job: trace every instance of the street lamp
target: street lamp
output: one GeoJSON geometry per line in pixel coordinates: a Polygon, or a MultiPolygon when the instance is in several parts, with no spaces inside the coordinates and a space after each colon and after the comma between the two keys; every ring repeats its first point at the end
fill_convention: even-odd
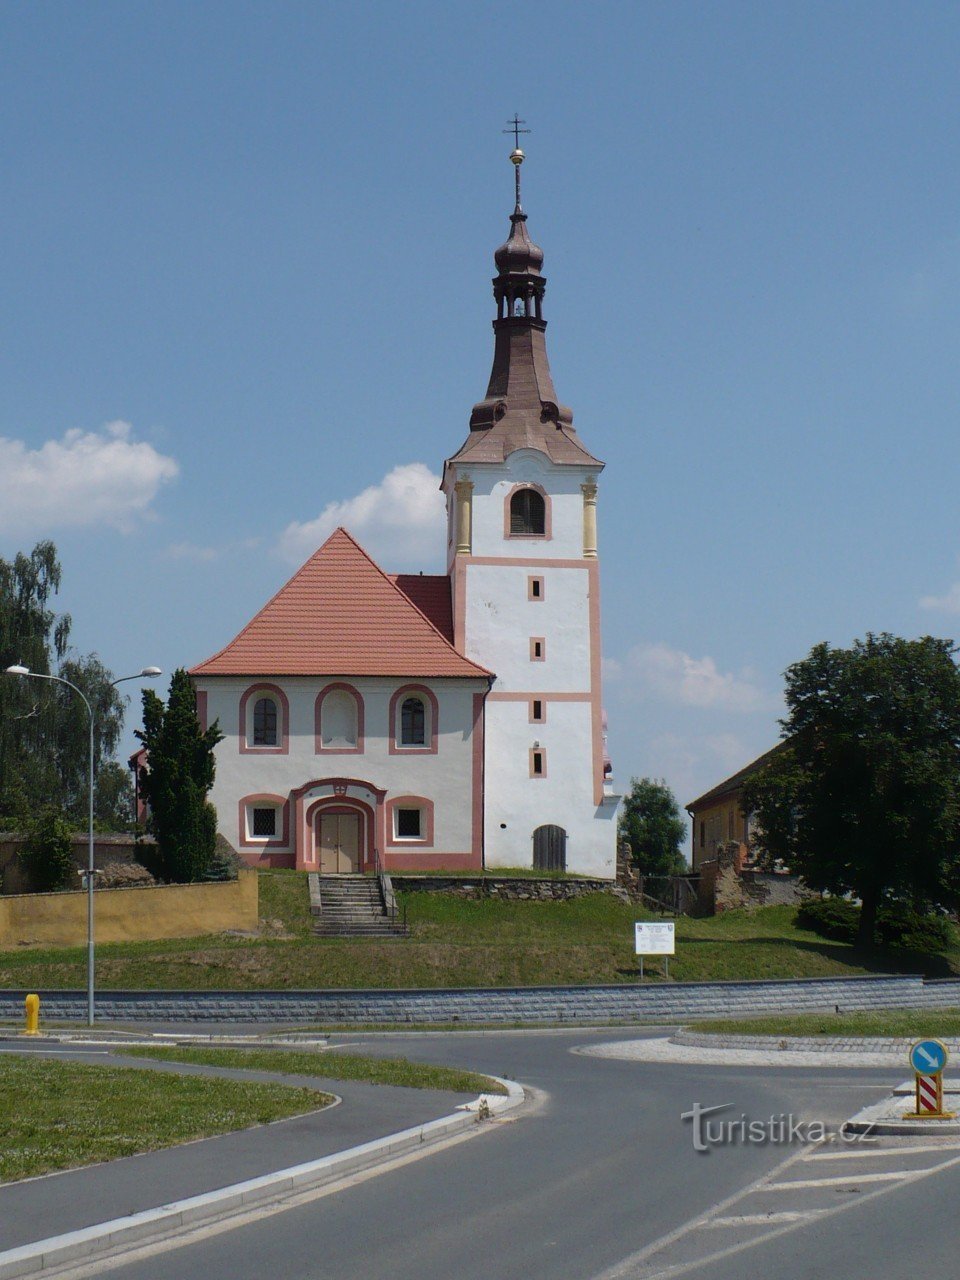
{"type": "MultiPolygon", "coordinates": [[[[6,674],[21,677],[41,679],[65,685],[80,697],[87,709],[89,722],[88,821],[87,921],[88,951],[87,968],[87,1019],[89,1027],[94,1025],[94,988],[95,984],[94,915],[94,792],[95,770],[94,733],[95,720],[93,708],[85,694],[76,685],[62,677],[33,672],[21,664],[16,664],[6,668],[6,674]]],[[[159,667],[143,667],[140,672],[111,681],[110,688],[129,680],[159,677],[163,673],[159,667]]]]}

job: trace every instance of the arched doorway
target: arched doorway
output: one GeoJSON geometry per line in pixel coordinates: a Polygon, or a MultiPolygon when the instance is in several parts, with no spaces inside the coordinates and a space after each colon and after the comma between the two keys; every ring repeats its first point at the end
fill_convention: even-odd
{"type": "Polygon", "coordinates": [[[311,815],[311,823],[316,867],[321,874],[355,874],[364,870],[364,853],[367,837],[365,812],[358,806],[340,803],[316,806],[311,815]]]}
{"type": "Polygon", "coordinates": [[[533,867],[540,870],[561,871],[566,870],[566,831],[561,827],[551,824],[539,826],[533,833],[533,867]]]}

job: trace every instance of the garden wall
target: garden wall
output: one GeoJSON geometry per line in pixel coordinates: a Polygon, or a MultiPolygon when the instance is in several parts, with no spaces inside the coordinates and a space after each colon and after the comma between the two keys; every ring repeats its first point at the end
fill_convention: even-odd
{"type": "MultiPolygon", "coordinates": [[[[98,942],[140,941],[200,935],[228,930],[255,931],[258,927],[258,872],[241,868],[236,881],[99,890],[95,893],[95,935],[98,942]]],[[[87,893],[69,891],[49,894],[3,895],[0,899],[0,949],[21,946],[71,946],[87,942],[87,893]]]]}

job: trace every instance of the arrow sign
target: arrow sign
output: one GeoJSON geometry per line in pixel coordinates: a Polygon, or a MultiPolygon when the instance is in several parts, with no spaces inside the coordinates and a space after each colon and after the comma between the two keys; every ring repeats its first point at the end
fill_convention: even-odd
{"type": "Polygon", "coordinates": [[[919,1074],[936,1074],[942,1072],[946,1063],[948,1055],[945,1046],[940,1042],[932,1039],[918,1042],[914,1044],[910,1052],[910,1063],[914,1071],[919,1074]]]}

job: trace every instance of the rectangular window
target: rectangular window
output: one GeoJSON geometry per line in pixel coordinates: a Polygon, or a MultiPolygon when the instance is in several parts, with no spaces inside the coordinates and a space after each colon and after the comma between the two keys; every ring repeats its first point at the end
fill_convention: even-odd
{"type": "Polygon", "coordinates": [[[533,699],[530,703],[530,708],[529,721],[532,723],[542,723],[546,721],[545,704],[542,699],[533,699]]]}
{"type": "Polygon", "coordinates": [[[532,601],[540,601],[544,599],[544,581],[543,577],[537,576],[530,576],[528,579],[528,599],[532,601]]]}
{"type": "Polygon", "coordinates": [[[421,838],[422,830],[422,816],[420,808],[399,808],[395,810],[396,838],[421,838]]]}
{"type": "Polygon", "coordinates": [[[541,661],[545,660],[545,639],[542,637],[530,637],[530,661],[541,661]]]}
{"type": "Polygon", "coordinates": [[[252,829],[251,833],[253,837],[274,837],[276,833],[277,810],[273,807],[255,807],[252,811],[252,829]]]}
{"type": "Polygon", "coordinates": [[[532,748],[530,752],[530,776],[533,778],[541,778],[546,776],[546,751],[542,748],[532,748]]]}

